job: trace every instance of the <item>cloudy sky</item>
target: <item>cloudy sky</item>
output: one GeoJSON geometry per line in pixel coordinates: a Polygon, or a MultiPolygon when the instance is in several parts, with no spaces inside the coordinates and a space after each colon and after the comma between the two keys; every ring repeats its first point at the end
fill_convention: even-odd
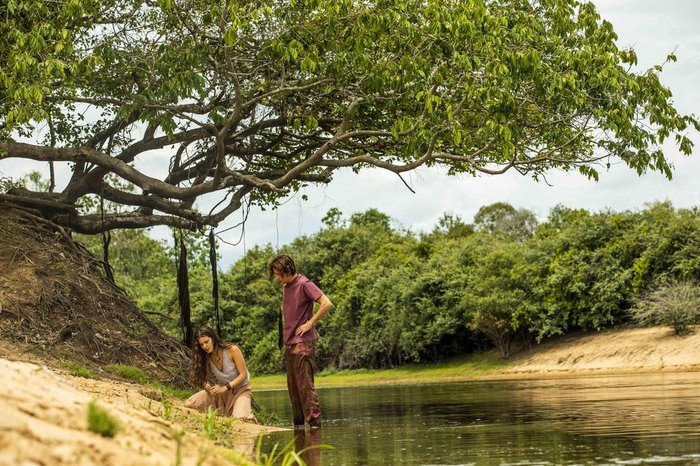
{"type": "MultiPolygon", "coordinates": [[[[639,176],[624,166],[614,166],[607,172],[601,173],[600,182],[590,181],[578,174],[552,173],[547,178],[548,183],[538,183],[514,173],[496,176],[470,177],[446,177],[443,171],[426,169],[416,171],[404,177],[416,193],[412,194],[394,174],[379,170],[366,171],[356,174],[348,171],[337,174],[329,185],[304,191],[309,201],[302,201],[299,193],[276,211],[251,211],[246,224],[245,239],[247,249],[256,244],[285,245],[297,236],[313,234],[319,230],[322,218],[331,207],[339,208],[345,216],[371,208],[376,208],[392,217],[395,226],[428,232],[445,212],[456,214],[466,221],[470,221],[481,206],[500,201],[508,202],[516,207],[530,209],[543,220],[554,205],[558,204],[595,211],[642,209],[647,202],[670,200],[677,207],[700,206],[700,137],[695,133],[696,155],[690,158],[680,155],[674,147],[668,147],[668,156],[675,166],[674,179],[670,181],[656,173],[639,176]]],[[[672,89],[676,106],[683,113],[700,114],[700,92],[696,81],[700,74],[700,30],[696,27],[700,17],[700,0],[596,0],[601,16],[614,24],[620,47],[633,46],[638,54],[640,70],[661,63],[674,49],[679,60],[666,66],[661,81],[672,89]]],[[[239,258],[243,252],[243,244],[233,247],[223,244],[224,264],[239,258]]],[[[222,234],[225,239],[236,241],[240,235],[240,229],[222,234]]],[[[239,214],[228,221],[232,225],[242,220],[239,214]]]]}
{"type": "MultiPolygon", "coordinates": [[[[667,156],[675,166],[674,178],[671,182],[655,172],[640,177],[621,164],[601,173],[600,182],[589,181],[580,175],[552,172],[547,178],[547,183],[534,181],[514,173],[496,176],[468,177],[448,177],[440,170],[422,169],[403,176],[416,193],[410,192],[395,174],[375,169],[355,174],[349,171],[336,173],[333,182],[326,186],[308,189],[290,197],[279,209],[263,211],[252,209],[246,223],[244,241],[235,246],[221,243],[224,270],[255,244],[285,245],[298,236],[313,234],[319,230],[322,218],[330,208],[338,208],[346,216],[374,207],[392,217],[395,226],[418,231],[429,231],[444,213],[450,212],[469,222],[481,206],[500,201],[507,202],[518,208],[528,208],[543,220],[554,205],[558,204],[592,211],[641,209],[649,202],[669,200],[677,207],[700,206],[700,136],[693,134],[697,154],[690,158],[684,157],[672,146],[667,146],[667,156]],[[302,194],[306,194],[308,200],[302,200],[302,194]]],[[[679,61],[667,65],[661,77],[664,84],[672,89],[676,106],[680,112],[700,114],[700,93],[696,81],[700,73],[700,30],[696,27],[700,17],[700,0],[595,0],[601,15],[613,24],[619,37],[617,45],[624,47],[633,46],[637,52],[640,70],[662,63],[670,52],[675,51],[679,61]]],[[[0,162],[0,176],[15,176],[38,166],[14,159],[0,162]]],[[[223,239],[233,243],[241,237],[240,227],[220,234],[223,239]]],[[[218,230],[233,226],[241,221],[241,212],[231,216],[218,230]]],[[[168,237],[167,231],[155,229],[152,234],[157,237],[168,237]]]]}

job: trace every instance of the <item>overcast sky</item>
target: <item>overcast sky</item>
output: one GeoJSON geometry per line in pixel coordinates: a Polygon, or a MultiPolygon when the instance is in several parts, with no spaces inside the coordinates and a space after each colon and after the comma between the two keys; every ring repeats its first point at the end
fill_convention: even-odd
{"type": "MultiPolygon", "coordinates": [[[[299,193],[276,211],[251,211],[246,224],[245,240],[247,249],[256,244],[285,245],[297,236],[313,234],[319,230],[322,218],[331,207],[339,208],[345,216],[371,208],[376,208],[392,217],[395,226],[418,231],[430,231],[444,212],[450,212],[469,222],[481,206],[500,201],[531,210],[543,220],[552,207],[558,204],[595,211],[641,209],[649,202],[669,200],[677,207],[700,206],[700,140],[695,133],[692,138],[696,144],[696,155],[690,158],[683,156],[673,147],[668,147],[667,155],[675,167],[674,179],[670,181],[656,173],[639,176],[622,164],[602,173],[598,183],[577,174],[552,173],[547,178],[549,185],[512,173],[497,176],[467,177],[448,177],[440,170],[422,169],[404,176],[416,193],[412,194],[394,174],[376,169],[354,174],[349,171],[337,173],[329,185],[304,191],[309,201],[302,201],[299,193]]],[[[700,0],[597,0],[597,5],[602,17],[612,22],[619,37],[618,45],[622,47],[633,46],[638,54],[640,70],[664,62],[667,54],[675,50],[679,61],[666,65],[661,81],[672,89],[676,106],[681,112],[700,114],[700,94],[697,81],[700,74],[700,0]]],[[[243,245],[233,247],[223,244],[224,264],[229,264],[243,254],[243,245]]],[[[226,240],[236,241],[240,235],[240,229],[222,234],[226,240]]],[[[232,225],[241,221],[241,216],[236,214],[228,222],[232,225]]]]}
{"type": "MultiPolygon", "coordinates": [[[[673,181],[655,173],[639,176],[621,164],[601,173],[600,182],[589,181],[581,175],[552,172],[547,178],[547,184],[513,173],[496,176],[468,177],[447,177],[442,170],[422,169],[403,176],[416,193],[410,192],[396,175],[376,169],[354,174],[349,171],[337,172],[329,185],[305,190],[289,198],[286,203],[275,210],[262,211],[252,208],[246,223],[245,240],[235,247],[221,243],[222,267],[226,269],[245,252],[254,245],[267,243],[281,247],[298,236],[313,234],[319,230],[322,218],[330,208],[338,208],[347,217],[353,213],[375,208],[392,217],[394,226],[419,231],[429,231],[446,211],[458,215],[468,223],[481,206],[501,201],[532,210],[542,220],[555,204],[595,211],[610,209],[618,211],[642,209],[649,202],[669,200],[677,207],[700,206],[700,139],[696,133],[691,136],[696,145],[696,155],[690,158],[682,156],[673,146],[667,146],[667,156],[675,166],[673,181]],[[302,200],[301,194],[306,194],[308,201],[302,200]]],[[[667,64],[660,78],[673,92],[675,105],[681,113],[700,114],[700,92],[696,81],[700,74],[700,0],[596,0],[596,4],[603,18],[612,22],[619,37],[618,45],[622,47],[633,46],[638,54],[640,70],[663,62],[668,54],[675,50],[679,62],[667,64]]],[[[13,176],[38,166],[16,159],[0,161],[0,175],[13,176]]],[[[238,241],[241,234],[240,227],[221,234],[222,239],[232,242],[238,241]]],[[[219,227],[219,231],[241,222],[241,213],[237,212],[219,227]]],[[[169,236],[164,229],[153,231],[154,236],[169,236]]]]}

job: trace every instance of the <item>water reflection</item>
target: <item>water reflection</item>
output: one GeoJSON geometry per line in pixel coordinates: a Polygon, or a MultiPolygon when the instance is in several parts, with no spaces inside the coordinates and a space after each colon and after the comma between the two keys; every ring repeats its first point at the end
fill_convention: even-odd
{"type": "Polygon", "coordinates": [[[321,466],[321,449],[322,441],[321,429],[312,429],[314,430],[300,431],[294,431],[295,438],[294,441],[294,447],[296,452],[299,453],[301,458],[307,466],[321,466]]]}
{"type": "MultiPolygon", "coordinates": [[[[323,442],[332,445],[335,449],[323,451],[323,465],[450,464],[504,465],[509,464],[700,464],[700,373],[650,374],[642,376],[604,377],[460,383],[415,386],[366,387],[347,389],[320,389],[324,412],[323,442]]],[[[256,399],[267,408],[289,417],[286,392],[256,392],[256,399]]],[[[265,441],[265,447],[290,442],[291,432],[271,434],[265,441]]]]}

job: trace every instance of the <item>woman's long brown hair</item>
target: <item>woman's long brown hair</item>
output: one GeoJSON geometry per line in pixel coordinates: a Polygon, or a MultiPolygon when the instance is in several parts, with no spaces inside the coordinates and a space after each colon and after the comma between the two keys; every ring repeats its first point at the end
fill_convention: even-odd
{"type": "Polygon", "coordinates": [[[212,340],[213,351],[220,349],[226,349],[231,345],[223,342],[218,336],[214,330],[207,326],[202,326],[196,331],[192,350],[192,354],[190,372],[190,378],[193,384],[198,387],[203,387],[209,376],[209,366],[207,360],[207,353],[202,349],[199,343],[199,338],[204,337],[208,337],[212,340]]]}

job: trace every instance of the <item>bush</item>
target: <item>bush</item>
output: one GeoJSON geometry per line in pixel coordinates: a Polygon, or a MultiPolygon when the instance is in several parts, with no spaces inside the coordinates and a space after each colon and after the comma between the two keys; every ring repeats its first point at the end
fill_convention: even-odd
{"type": "Polygon", "coordinates": [[[283,370],[283,353],[278,347],[278,332],[275,330],[270,332],[260,339],[253,349],[252,353],[248,359],[248,365],[251,373],[258,374],[271,374],[283,370]]]}
{"type": "Polygon", "coordinates": [[[677,335],[687,334],[689,325],[696,323],[700,315],[700,287],[697,283],[690,281],[673,280],[666,280],[636,301],[631,311],[635,320],[645,325],[661,325],[670,326],[677,335]]]}

